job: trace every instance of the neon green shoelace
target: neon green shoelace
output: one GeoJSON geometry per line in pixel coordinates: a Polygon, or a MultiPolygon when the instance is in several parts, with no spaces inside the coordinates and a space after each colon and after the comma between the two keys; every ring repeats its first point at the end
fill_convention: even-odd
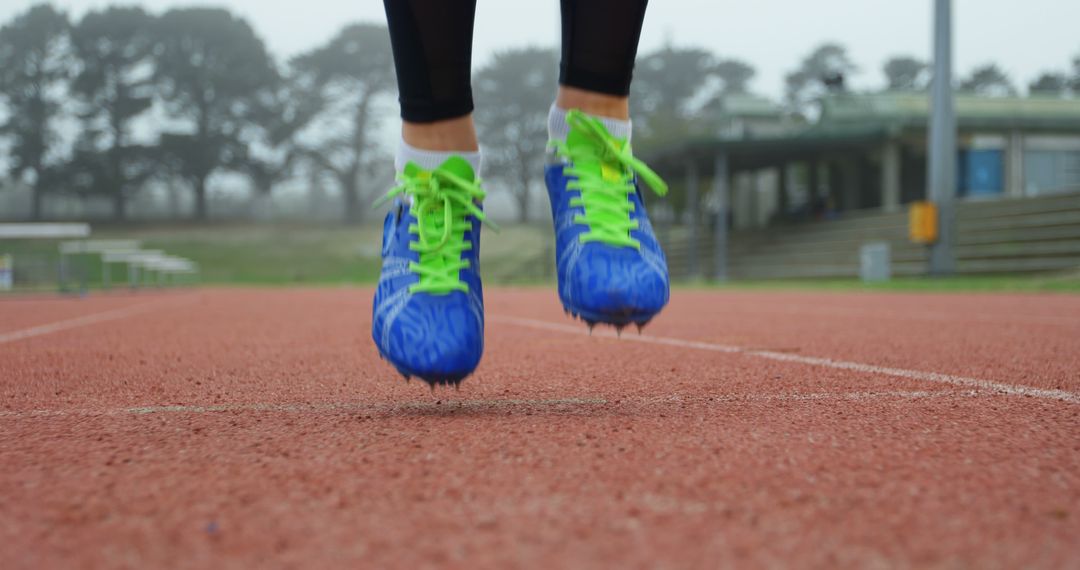
{"type": "Polygon", "coordinates": [[[461,258],[461,253],[472,249],[472,242],[465,240],[465,233],[473,228],[468,216],[473,216],[494,228],[494,223],[486,221],[484,214],[477,204],[486,197],[477,180],[473,180],[471,167],[461,157],[453,157],[440,167],[430,171],[422,169],[414,163],[409,163],[398,178],[399,184],[375,203],[380,205],[400,194],[412,198],[411,212],[418,222],[408,227],[409,233],[419,236],[417,240],[409,243],[410,250],[419,252],[419,261],[410,263],[409,269],[419,276],[419,282],[410,286],[409,291],[415,293],[447,294],[453,291],[468,292],[468,285],[460,280],[460,271],[470,267],[470,262],[461,258]]]}
{"type": "Polygon", "coordinates": [[[630,235],[631,230],[638,229],[639,222],[630,218],[635,206],[629,199],[629,195],[635,192],[634,177],[638,177],[659,196],[664,196],[668,190],[667,184],[643,162],[633,157],[631,146],[627,141],[614,138],[600,120],[575,109],[567,113],[570,132],[565,143],[553,142],[557,155],[571,163],[564,170],[565,175],[578,178],[567,183],[567,189],[578,190],[581,196],[570,199],[570,207],[583,207],[584,213],[575,216],[574,222],[588,226],[589,230],[578,237],[582,243],[599,242],[615,246],[640,248],[640,243],[630,235]]]}

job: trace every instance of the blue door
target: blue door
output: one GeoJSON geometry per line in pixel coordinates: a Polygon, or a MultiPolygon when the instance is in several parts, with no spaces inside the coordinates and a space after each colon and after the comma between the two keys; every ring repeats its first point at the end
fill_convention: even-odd
{"type": "Polygon", "coordinates": [[[963,152],[961,160],[961,169],[963,173],[961,177],[961,196],[991,196],[1001,194],[1004,189],[1004,151],[995,149],[980,149],[963,152]]]}

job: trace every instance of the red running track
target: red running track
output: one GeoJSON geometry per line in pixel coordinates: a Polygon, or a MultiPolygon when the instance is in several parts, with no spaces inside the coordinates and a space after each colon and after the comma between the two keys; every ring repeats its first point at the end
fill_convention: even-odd
{"type": "Polygon", "coordinates": [[[1080,568],[1080,297],[1060,295],[932,295],[676,291],[671,307],[642,336],[584,335],[585,327],[564,317],[550,289],[489,290],[488,351],[478,372],[457,392],[404,383],[378,356],[369,338],[369,290],[225,290],[169,294],[0,301],[0,548],[6,568],[137,567],[503,567],[575,568],[860,567],[1080,568]]]}

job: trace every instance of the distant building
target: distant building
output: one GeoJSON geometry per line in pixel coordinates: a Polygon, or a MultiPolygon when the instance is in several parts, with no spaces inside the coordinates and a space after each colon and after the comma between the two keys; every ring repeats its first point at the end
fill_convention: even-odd
{"type": "MultiPolygon", "coordinates": [[[[721,106],[720,128],[715,139],[690,143],[658,154],[655,161],[697,159],[704,173],[710,171],[717,155],[726,156],[731,189],[730,203],[736,228],[762,227],[776,221],[828,216],[856,210],[879,209],[892,212],[913,201],[926,198],[926,164],[929,99],[924,93],[882,93],[878,94],[830,94],[822,99],[820,120],[804,127],[786,120],[778,105],[756,96],[738,96],[721,106]]],[[[958,128],[957,195],[963,199],[979,200],[1003,197],[1031,197],[1080,191],[1080,100],[1044,98],[992,98],[958,95],[956,101],[958,128]]]]}
{"type": "MultiPolygon", "coordinates": [[[[958,134],[957,195],[966,198],[1021,197],[1080,191],[1080,101],[1054,98],[993,98],[959,95],[956,100],[958,134]]],[[[821,121],[806,134],[835,135],[847,132],[871,139],[859,156],[853,157],[861,174],[870,178],[859,188],[841,188],[841,195],[855,194],[843,202],[851,207],[880,206],[888,209],[913,200],[924,198],[927,127],[929,114],[929,100],[924,94],[887,93],[871,95],[834,95],[823,100],[821,121]]]]}
{"type": "MultiPolygon", "coordinates": [[[[644,157],[675,181],[680,171],[695,168],[685,181],[699,180],[705,213],[688,219],[711,224],[722,203],[729,225],[735,232],[729,265],[733,277],[857,276],[857,249],[866,240],[886,240],[893,245],[894,274],[925,273],[925,247],[906,242],[906,204],[926,198],[929,99],[926,93],[826,94],[818,121],[804,126],[786,119],[779,107],[756,97],[737,98],[719,108],[721,125],[713,138],[692,140],[644,157]],[[715,178],[721,164],[725,179],[715,178]]],[[[1053,270],[1080,267],[1080,99],[985,97],[956,95],[958,137],[956,191],[958,197],[959,271],[967,273],[1053,270]]],[[[707,242],[690,250],[704,253],[712,246],[707,242]]],[[[707,236],[707,231],[694,231],[688,235],[707,236]]]]}
{"type": "Polygon", "coordinates": [[[748,94],[734,94],[723,97],[714,111],[719,113],[719,124],[718,135],[725,139],[755,139],[780,136],[791,132],[797,125],[786,119],[782,108],[770,99],[758,95],[748,94]]]}

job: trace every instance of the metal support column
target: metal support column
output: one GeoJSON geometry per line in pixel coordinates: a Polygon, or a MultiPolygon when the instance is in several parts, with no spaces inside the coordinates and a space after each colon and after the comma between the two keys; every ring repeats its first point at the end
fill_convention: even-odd
{"type": "Polygon", "coordinates": [[[58,270],[58,283],[60,293],[65,293],[68,291],[69,267],[69,259],[67,254],[63,252],[59,253],[58,270]]]}
{"type": "Polygon", "coordinates": [[[788,216],[790,207],[789,166],[787,163],[782,163],[777,170],[778,177],[777,196],[777,212],[781,220],[786,220],[788,216]]]}
{"type": "Polygon", "coordinates": [[[729,279],[728,268],[728,247],[729,192],[729,176],[727,158],[726,154],[722,153],[716,156],[714,170],[714,186],[713,191],[715,199],[716,219],[714,234],[714,256],[713,279],[722,283],[729,279]]]}
{"type": "Polygon", "coordinates": [[[697,164],[693,161],[688,161],[686,167],[687,201],[685,207],[690,226],[688,274],[689,278],[697,278],[701,276],[700,267],[700,217],[699,178],[697,164]]]}
{"type": "Polygon", "coordinates": [[[1007,181],[1005,191],[1006,196],[1018,198],[1024,196],[1024,136],[1017,130],[1012,130],[1009,134],[1006,149],[1006,179],[1007,181]]]}
{"type": "Polygon", "coordinates": [[[956,150],[956,125],[952,79],[952,0],[934,0],[934,56],[931,95],[931,106],[928,172],[928,197],[936,203],[939,215],[938,226],[938,240],[930,246],[929,271],[931,275],[948,275],[955,272],[955,203],[956,181],[955,172],[956,150]]]}
{"type": "Polygon", "coordinates": [[[901,200],[901,153],[899,140],[890,140],[883,146],[881,174],[881,204],[884,212],[896,212],[900,210],[901,200]]]}

